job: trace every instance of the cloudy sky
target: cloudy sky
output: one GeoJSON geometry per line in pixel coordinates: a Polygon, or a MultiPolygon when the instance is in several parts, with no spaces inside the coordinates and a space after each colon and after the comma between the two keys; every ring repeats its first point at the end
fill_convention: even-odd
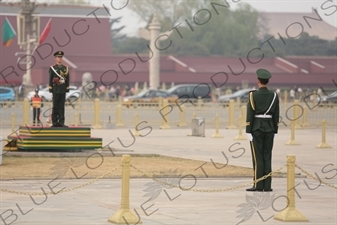
{"type": "MultiPolygon", "coordinates": [[[[230,4],[230,8],[235,9],[239,4],[243,3],[247,3],[259,11],[272,12],[311,12],[312,8],[316,8],[323,19],[330,24],[337,27],[337,0],[240,0],[226,0],[230,4]]],[[[111,6],[111,0],[91,0],[90,4],[101,6],[104,4],[111,9],[116,17],[123,16],[122,20],[120,24],[126,26],[123,31],[127,33],[130,37],[137,34],[138,27],[144,26],[144,23],[137,17],[135,13],[128,9],[128,0],[112,0],[112,3],[115,8],[123,8],[119,10],[114,10],[111,6]]],[[[160,1],[167,1],[165,0],[157,0],[160,1]]],[[[143,0],[136,0],[141,1],[143,0]]]]}
{"type": "MultiPolygon", "coordinates": [[[[316,8],[323,19],[330,24],[337,27],[337,0],[226,0],[230,4],[230,8],[235,9],[239,4],[243,3],[247,3],[259,11],[272,12],[311,12],[312,8],[316,8]]],[[[144,26],[145,23],[138,18],[135,13],[128,9],[128,1],[143,1],[141,0],[84,0],[92,5],[99,6],[103,6],[103,4],[109,8],[111,12],[113,18],[121,16],[123,17],[120,24],[127,26],[123,30],[123,32],[128,34],[128,36],[132,36],[137,35],[137,31],[139,27],[144,26]],[[111,2],[115,8],[120,8],[122,9],[116,10],[111,7],[111,2]]],[[[39,2],[56,2],[59,0],[36,0],[39,2]]],[[[12,1],[16,2],[18,0],[3,0],[8,2],[12,1]]],[[[197,0],[184,0],[187,1],[199,1],[197,0]]],[[[170,1],[168,0],[156,0],[159,1],[170,1]]]]}

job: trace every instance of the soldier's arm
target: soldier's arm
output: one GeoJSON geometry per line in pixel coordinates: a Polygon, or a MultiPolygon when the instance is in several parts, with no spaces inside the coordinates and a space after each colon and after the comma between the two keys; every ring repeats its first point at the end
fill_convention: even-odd
{"type": "Polygon", "coordinates": [[[51,68],[49,68],[49,92],[51,92],[52,94],[53,90],[53,88],[52,90],[53,86],[53,72],[51,68]]]}
{"type": "Polygon", "coordinates": [[[70,81],[69,69],[67,65],[66,67],[67,77],[65,82],[66,86],[66,92],[69,92],[69,79],[70,81]]]}
{"type": "Polygon", "coordinates": [[[250,92],[249,95],[249,100],[247,104],[247,110],[246,127],[246,133],[250,133],[252,132],[252,128],[255,112],[254,114],[255,108],[255,104],[253,98],[253,92],[250,92]]]}
{"type": "Polygon", "coordinates": [[[275,131],[275,133],[278,133],[279,117],[280,119],[279,114],[279,98],[276,94],[275,105],[275,110],[273,116],[273,120],[275,131]]]}

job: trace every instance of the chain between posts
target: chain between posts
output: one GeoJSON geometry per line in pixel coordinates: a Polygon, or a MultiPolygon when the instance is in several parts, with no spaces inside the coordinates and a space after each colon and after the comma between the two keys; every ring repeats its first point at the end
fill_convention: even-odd
{"type": "Polygon", "coordinates": [[[296,164],[295,163],[295,167],[299,169],[300,170],[309,177],[315,180],[328,186],[332,188],[337,189],[337,186],[335,186],[324,181],[318,178],[317,178],[305,170],[298,165],[296,164]]]}
{"type": "Polygon", "coordinates": [[[190,189],[192,188],[186,189],[182,188],[179,184],[179,186],[168,183],[160,180],[153,175],[149,175],[145,172],[142,171],[135,167],[136,166],[130,165],[130,166],[147,177],[152,179],[162,184],[169,186],[173,188],[178,188],[184,191],[204,192],[222,192],[227,191],[234,190],[248,186],[263,180],[282,170],[283,168],[287,166],[287,163],[276,170],[269,173],[270,174],[265,175],[262,177],[249,183],[233,187],[221,189],[190,189]]]}
{"type": "Polygon", "coordinates": [[[53,195],[68,192],[78,189],[91,184],[104,177],[108,175],[112,172],[118,169],[121,165],[120,163],[119,165],[107,172],[88,182],[71,188],[65,189],[63,189],[58,192],[51,192],[53,191],[39,193],[35,192],[29,192],[17,191],[1,188],[0,187],[0,192],[4,192],[21,195],[29,195],[33,196],[48,195],[53,195]]]}

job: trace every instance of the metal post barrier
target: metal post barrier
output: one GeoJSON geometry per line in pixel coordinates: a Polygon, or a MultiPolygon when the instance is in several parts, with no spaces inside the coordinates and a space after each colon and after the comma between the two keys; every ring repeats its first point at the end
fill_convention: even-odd
{"type": "Polygon", "coordinates": [[[139,124],[139,120],[138,111],[135,115],[135,129],[134,136],[140,136],[139,132],[137,128],[138,122],[139,124]]]}
{"type": "Polygon", "coordinates": [[[240,115],[239,118],[239,134],[233,139],[236,140],[247,140],[247,139],[246,137],[242,135],[242,130],[243,122],[242,115],[240,115]]]}
{"type": "MultiPolygon", "coordinates": [[[[197,117],[196,113],[193,113],[192,117],[192,121],[197,118],[197,117]]],[[[192,131],[188,134],[186,135],[188,136],[192,136],[192,131]]]]}
{"type": "Polygon", "coordinates": [[[11,123],[12,127],[11,125],[12,129],[12,132],[16,131],[15,130],[15,114],[13,113],[11,113],[11,123]]]}
{"type": "Polygon", "coordinates": [[[284,103],[286,106],[288,99],[288,94],[287,90],[284,90],[284,103]]]}
{"type": "Polygon", "coordinates": [[[29,100],[26,98],[25,97],[23,104],[23,123],[24,125],[28,125],[29,123],[29,116],[30,112],[29,107],[29,100]]]}
{"type": "Polygon", "coordinates": [[[293,155],[288,155],[287,158],[287,207],[282,211],[273,217],[276,221],[277,220],[285,222],[308,222],[308,219],[295,208],[295,165],[296,157],[293,155]]]}
{"type": "Polygon", "coordinates": [[[244,105],[241,107],[241,111],[242,119],[243,124],[245,124],[247,117],[247,107],[248,106],[244,105]]]}
{"type": "Polygon", "coordinates": [[[183,104],[180,108],[179,113],[179,122],[178,126],[181,127],[186,127],[187,125],[186,121],[185,120],[185,116],[186,112],[185,107],[183,104]]]}
{"type": "Polygon", "coordinates": [[[124,125],[122,121],[122,105],[120,104],[116,106],[116,127],[123,127],[124,125]]]}
{"type": "Polygon", "coordinates": [[[330,145],[326,143],[326,120],[322,120],[322,139],[321,143],[316,146],[316,148],[333,148],[330,145]]]}
{"type": "Polygon", "coordinates": [[[293,118],[291,121],[291,140],[290,140],[285,144],[288,145],[300,145],[300,143],[298,143],[295,139],[295,122],[293,118]]]}
{"type": "Polygon", "coordinates": [[[203,102],[202,98],[199,96],[198,95],[197,104],[197,108],[200,110],[202,106],[203,102]]]}
{"type": "Polygon", "coordinates": [[[74,126],[77,127],[79,123],[79,116],[77,112],[75,113],[74,126]]]}
{"type": "MultiPolygon", "coordinates": [[[[318,95],[317,95],[316,91],[313,91],[313,95],[312,93],[313,99],[312,98],[313,102],[313,108],[310,110],[316,110],[317,109],[316,104],[317,106],[317,99],[318,95]]],[[[318,97],[321,98],[321,96],[318,97]]]]}
{"type": "Polygon", "coordinates": [[[224,138],[222,137],[224,136],[220,135],[219,130],[219,116],[220,115],[216,114],[215,123],[216,129],[215,134],[214,134],[210,137],[215,138],[224,138]]]}
{"type": "Polygon", "coordinates": [[[236,127],[234,123],[235,107],[235,103],[233,99],[232,98],[229,102],[229,126],[228,124],[227,129],[235,129],[236,127]]]}
{"type": "Polygon", "coordinates": [[[121,196],[121,206],[120,210],[115,213],[115,214],[108,218],[108,222],[118,224],[140,224],[143,222],[134,213],[130,211],[129,203],[130,201],[129,197],[130,187],[130,163],[131,159],[130,155],[123,155],[122,158],[122,184],[121,191],[122,189],[121,196]]]}
{"type": "Polygon", "coordinates": [[[160,129],[170,129],[170,125],[168,123],[168,116],[169,112],[168,101],[169,100],[165,99],[163,101],[163,109],[162,107],[163,114],[161,114],[163,119],[162,124],[162,126],[160,126],[160,129]]]}
{"type": "Polygon", "coordinates": [[[96,97],[94,104],[94,124],[93,128],[96,129],[101,129],[102,127],[102,125],[100,123],[100,100],[97,98],[96,97]]]}
{"type": "Polygon", "coordinates": [[[308,108],[309,107],[305,106],[304,105],[303,110],[302,122],[301,126],[304,127],[308,127],[310,125],[308,121],[308,108]]]}
{"type": "Polygon", "coordinates": [[[294,104],[293,108],[294,112],[294,116],[293,116],[295,119],[295,129],[299,129],[301,128],[300,121],[300,117],[304,115],[300,115],[299,110],[301,107],[299,103],[299,100],[294,100],[294,104]]]}
{"type": "Polygon", "coordinates": [[[0,167],[2,165],[2,161],[3,149],[3,140],[1,136],[0,138],[0,143],[1,141],[0,146],[0,167]]]}

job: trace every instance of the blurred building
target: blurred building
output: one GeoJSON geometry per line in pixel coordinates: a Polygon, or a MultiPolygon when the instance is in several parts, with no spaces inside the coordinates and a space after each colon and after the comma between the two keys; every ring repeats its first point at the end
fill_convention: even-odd
{"type": "MultiPolygon", "coordinates": [[[[69,66],[71,75],[70,84],[80,86],[82,82],[82,75],[86,72],[90,72],[98,86],[123,85],[127,84],[133,86],[135,82],[149,82],[149,75],[148,54],[142,55],[113,55],[111,41],[111,29],[109,19],[114,18],[103,8],[84,6],[73,6],[49,5],[45,7],[41,6],[36,9],[41,19],[40,24],[41,33],[50,18],[52,18],[50,34],[34,54],[35,62],[32,68],[32,83],[37,84],[48,84],[48,69],[54,62],[53,52],[60,50],[65,52],[64,63],[69,66]]],[[[336,57],[305,57],[265,58],[258,63],[249,63],[259,61],[260,57],[256,59],[219,57],[177,57],[163,54],[160,61],[161,75],[160,82],[173,83],[202,83],[237,86],[244,82],[252,86],[256,85],[255,71],[259,68],[266,68],[273,73],[272,85],[279,86],[291,86],[295,84],[299,86],[314,87],[321,86],[328,87],[335,87],[333,80],[337,83],[337,61],[336,57]]],[[[17,63],[18,57],[24,55],[16,55],[21,52],[16,37],[10,47],[0,46],[0,84],[4,84],[4,75],[8,83],[21,83],[23,74],[26,67],[17,63]],[[18,75],[13,73],[13,69],[18,75]]],[[[0,25],[7,17],[16,31],[17,29],[16,16],[21,10],[19,6],[0,3],[0,25]]],[[[328,31],[324,31],[327,36],[331,35],[328,31]]],[[[320,22],[324,26],[328,25],[324,22],[320,22]]],[[[268,16],[278,15],[273,13],[268,16]]]]}

